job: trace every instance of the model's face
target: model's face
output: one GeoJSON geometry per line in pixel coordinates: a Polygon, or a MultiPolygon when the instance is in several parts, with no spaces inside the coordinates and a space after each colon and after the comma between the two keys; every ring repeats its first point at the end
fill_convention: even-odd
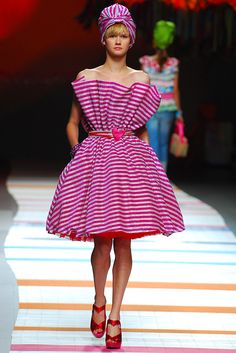
{"type": "Polygon", "coordinates": [[[108,53],[113,56],[122,56],[126,54],[129,48],[130,42],[130,37],[129,33],[127,29],[124,25],[121,25],[121,29],[120,27],[119,30],[114,30],[111,28],[105,36],[105,45],[108,53]]]}

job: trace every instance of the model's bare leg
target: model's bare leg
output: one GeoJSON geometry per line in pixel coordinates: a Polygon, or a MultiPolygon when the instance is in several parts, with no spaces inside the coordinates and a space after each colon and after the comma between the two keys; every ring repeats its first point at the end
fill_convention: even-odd
{"type": "MultiPolygon", "coordinates": [[[[110,253],[112,245],[112,239],[108,239],[100,237],[94,237],[94,248],[91,257],[91,261],[93,272],[95,291],[95,304],[99,307],[104,305],[106,301],[104,293],[107,275],[110,265],[110,253]]],[[[93,316],[94,321],[98,324],[104,320],[104,311],[99,312],[98,314],[95,310],[93,316]]],[[[98,330],[97,332],[99,332],[99,328],[98,330]]]]}
{"type": "MultiPolygon", "coordinates": [[[[110,315],[111,320],[120,320],[120,311],[123,298],[124,294],[132,268],[131,239],[115,238],[114,241],[114,245],[115,259],[113,267],[113,286],[112,305],[110,315]]],[[[114,326],[109,325],[108,330],[109,335],[115,336],[119,334],[119,330],[117,326],[113,327],[114,326]]]]}

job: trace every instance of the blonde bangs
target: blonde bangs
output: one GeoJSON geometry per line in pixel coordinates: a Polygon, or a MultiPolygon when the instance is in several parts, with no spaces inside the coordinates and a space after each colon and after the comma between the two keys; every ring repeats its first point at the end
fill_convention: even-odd
{"type": "Polygon", "coordinates": [[[122,23],[117,23],[107,28],[105,35],[105,38],[108,38],[112,36],[122,35],[124,34],[129,36],[129,32],[126,26],[122,23]]]}

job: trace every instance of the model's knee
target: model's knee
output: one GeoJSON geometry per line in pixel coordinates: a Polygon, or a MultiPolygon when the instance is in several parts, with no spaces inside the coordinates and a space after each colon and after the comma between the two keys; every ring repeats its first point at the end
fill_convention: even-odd
{"type": "Polygon", "coordinates": [[[114,252],[116,257],[124,257],[131,256],[131,243],[130,239],[126,239],[118,238],[114,240],[114,252]]]}
{"type": "Polygon", "coordinates": [[[101,258],[105,259],[110,257],[110,255],[112,244],[112,240],[110,239],[96,239],[95,242],[95,250],[101,257],[101,258]]]}

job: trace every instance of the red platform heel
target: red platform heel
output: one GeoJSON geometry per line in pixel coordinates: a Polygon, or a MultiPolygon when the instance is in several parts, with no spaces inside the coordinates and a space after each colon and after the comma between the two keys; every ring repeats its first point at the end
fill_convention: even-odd
{"type": "Polygon", "coordinates": [[[121,324],[119,320],[114,320],[108,319],[107,323],[106,334],[106,348],[111,349],[118,349],[121,347],[122,337],[121,324]],[[108,325],[116,326],[120,329],[120,333],[118,335],[114,336],[110,336],[108,333],[108,325]]]}
{"type": "Polygon", "coordinates": [[[92,333],[96,338],[100,338],[104,335],[106,326],[106,313],[105,311],[106,305],[99,307],[94,304],[93,303],[93,307],[91,320],[90,329],[92,333]],[[94,321],[93,316],[95,310],[98,314],[99,313],[103,311],[104,311],[104,320],[98,324],[94,321]],[[101,330],[100,332],[96,332],[97,330],[101,330]]]}

